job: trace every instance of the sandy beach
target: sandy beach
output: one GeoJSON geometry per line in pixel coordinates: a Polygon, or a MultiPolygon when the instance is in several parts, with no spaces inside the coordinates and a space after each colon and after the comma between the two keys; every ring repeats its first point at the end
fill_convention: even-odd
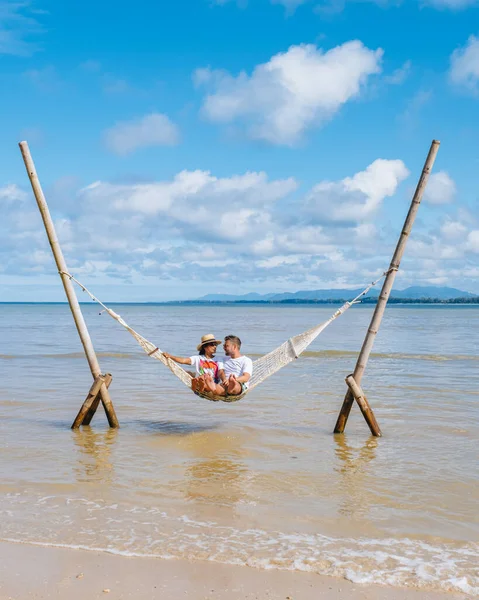
{"type": "Polygon", "coordinates": [[[147,600],[158,598],[165,600],[184,598],[195,600],[223,599],[228,600],[287,600],[314,600],[319,597],[328,600],[348,599],[353,600],[430,600],[463,599],[463,595],[423,591],[400,588],[353,584],[345,580],[312,574],[287,571],[265,571],[244,567],[197,561],[193,562],[175,559],[166,561],[153,558],[123,557],[100,552],[46,547],[0,542],[0,600],[21,600],[35,598],[66,598],[73,600],[101,598],[147,600]]]}

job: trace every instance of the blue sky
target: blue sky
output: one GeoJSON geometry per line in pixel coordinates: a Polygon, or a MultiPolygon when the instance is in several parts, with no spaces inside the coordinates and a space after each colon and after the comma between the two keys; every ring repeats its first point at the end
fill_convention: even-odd
{"type": "Polygon", "coordinates": [[[442,141],[438,157],[396,285],[449,285],[479,293],[479,220],[477,216],[479,156],[479,3],[475,0],[386,1],[215,0],[64,3],[54,0],[0,2],[0,202],[2,206],[0,286],[0,301],[64,300],[17,144],[22,138],[28,140],[70,270],[106,300],[131,301],[194,298],[209,292],[237,293],[361,286],[386,269],[432,138],[442,141]]]}

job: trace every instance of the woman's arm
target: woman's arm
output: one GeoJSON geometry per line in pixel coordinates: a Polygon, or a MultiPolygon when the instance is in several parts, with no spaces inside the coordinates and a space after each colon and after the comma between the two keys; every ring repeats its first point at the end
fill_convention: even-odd
{"type": "Polygon", "coordinates": [[[189,365],[193,364],[190,358],[186,358],[178,357],[172,355],[166,352],[162,352],[165,357],[165,358],[169,358],[174,361],[180,364],[189,365]]]}

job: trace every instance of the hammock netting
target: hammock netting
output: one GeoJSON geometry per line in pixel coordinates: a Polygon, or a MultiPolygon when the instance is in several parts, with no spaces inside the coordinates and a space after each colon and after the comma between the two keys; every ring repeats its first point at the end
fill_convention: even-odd
{"type": "MultiPolygon", "coordinates": [[[[200,396],[211,401],[234,402],[240,400],[249,392],[269,377],[299,357],[304,351],[316,338],[320,333],[354,304],[358,303],[388,272],[385,272],[375,281],[370,284],[352,300],[345,303],[327,320],[304,332],[290,338],[274,350],[253,362],[253,373],[249,383],[249,387],[241,395],[229,396],[216,395],[209,392],[194,392],[200,396]]],[[[60,274],[68,277],[82,288],[92,299],[103,307],[105,311],[129,332],[148,355],[153,358],[162,362],[185,385],[191,389],[192,376],[177,363],[170,358],[166,358],[160,348],[137,332],[126,323],[122,317],[104,304],[83,285],[69,273],[61,272],[60,274]]]]}

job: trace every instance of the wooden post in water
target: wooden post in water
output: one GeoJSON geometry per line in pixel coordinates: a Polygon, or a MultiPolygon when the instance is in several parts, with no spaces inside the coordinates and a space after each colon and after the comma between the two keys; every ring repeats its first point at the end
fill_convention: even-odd
{"type": "MultiPolygon", "coordinates": [[[[19,144],[27,172],[42,218],[58,271],[60,275],[74,320],[92,375],[95,380],[88,397],[97,384],[99,384],[99,394],[107,416],[110,427],[120,427],[106,384],[101,376],[101,370],[93,346],[72,282],[67,274],[68,270],[56,233],[54,226],[36,171],[26,140],[19,143],[19,144]]],[[[82,423],[77,423],[78,416],[73,425],[78,428],[82,423]]]]}
{"type": "Polygon", "coordinates": [[[355,382],[353,375],[348,375],[345,380],[352,395],[357,402],[364,417],[369,427],[372,434],[377,437],[381,437],[382,434],[373,412],[367,400],[367,399],[359,385],[355,382]]]}
{"type": "MultiPolygon", "coordinates": [[[[384,313],[405,248],[411,230],[426,186],[440,145],[439,141],[433,140],[421,175],[418,183],[400,236],[379,296],[374,313],[355,367],[353,379],[359,387],[384,313]]],[[[354,396],[349,387],[348,389],[333,433],[343,433],[354,401],[354,396]]]]}

